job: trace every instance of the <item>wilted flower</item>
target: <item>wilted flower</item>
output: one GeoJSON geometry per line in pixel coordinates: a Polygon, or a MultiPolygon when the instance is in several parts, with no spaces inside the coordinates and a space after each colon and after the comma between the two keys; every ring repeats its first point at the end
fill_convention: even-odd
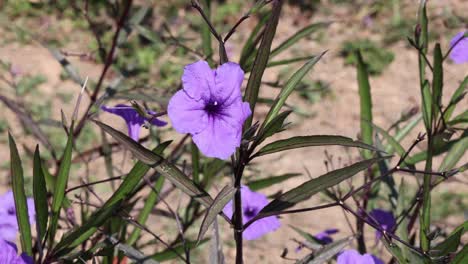
{"type": "MultiPolygon", "coordinates": [[[[139,139],[139,135],[141,127],[146,121],[154,125],[161,127],[166,125],[167,123],[156,118],[152,118],[150,119],[140,115],[133,107],[122,104],[119,104],[113,107],[102,106],[101,109],[107,112],[112,113],[121,117],[125,120],[128,128],[128,135],[137,142],[139,139]]],[[[147,113],[151,115],[155,115],[156,113],[152,111],[147,111],[147,113]]]]}
{"type": "MultiPolygon", "coordinates": [[[[243,223],[246,223],[257,215],[263,207],[267,205],[268,203],[267,197],[263,194],[251,191],[247,186],[241,186],[242,204],[242,209],[243,223]]],[[[256,221],[247,228],[243,233],[243,237],[247,240],[254,240],[258,238],[267,233],[272,232],[280,227],[281,224],[276,216],[270,216],[256,221]]],[[[225,207],[223,211],[228,217],[232,218],[233,212],[233,201],[231,200],[225,207]]]]}
{"type": "MultiPolygon", "coordinates": [[[[16,217],[16,210],[14,198],[12,190],[8,192],[1,196],[0,197],[0,239],[4,239],[10,241],[15,241],[17,233],[19,229],[18,224],[16,217]]],[[[35,223],[35,212],[34,203],[32,198],[28,198],[27,201],[29,220],[31,224],[35,223]]]]}
{"type": "Polygon", "coordinates": [[[383,261],[373,255],[369,254],[366,254],[362,255],[354,249],[349,249],[351,250],[346,250],[341,253],[338,256],[337,260],[337,264],[383,264],[383,261]]]}
{"type": "Polygon", "coordinates": [[[462,31],[460,32],[454,36],[450,43],[450,47],[453,47],[452,51],[450,53],[450,57],[455,63],[459,64],[468,62],[468,39],[465,35],[467,31],[462,31]],[[454,48],[453,46],[456,44],[454,48]]]}
{"type": "MultiPolygon", "coordinates": [[[[381,228],[387,232],[391,233],[395,231],[392,229],[394,229],[396,225],[396,220],[391,211],[388,211],[380,209],[373,209],[369,214],[371,217],[371,221],[373,221],[377,223],[381,228]]],[[[378,240],[381,238],[382,234],[380,231],[376,231],[376,239],[378,240]]]]}
{"type": "Polygon", "coordinates": [[[17,251],[17,247],[13,244],[0,238],[0,263],[3,264],[33,264],[33,259],[29,256],[24,253],[19,256],[18,256],[17,251]]]}
{"type": "Polygon", "coordinates": [[[180,133],[190,133],[195,143],[203,154],[209,157],[214,157],[222,159],[227,159],[235,152],[236,148],[240,146],[243,122],[252,114],[248,103],[242,102],[241,89],[244,73],[238,64],[229,62],[221,65],[216,70],[212,70],[206,61],[199,61],[185,66],[182,78],[183,85],[183,89],[177,92],[171,99],[168,106],[168,115],[176,131],[180,133]]]}

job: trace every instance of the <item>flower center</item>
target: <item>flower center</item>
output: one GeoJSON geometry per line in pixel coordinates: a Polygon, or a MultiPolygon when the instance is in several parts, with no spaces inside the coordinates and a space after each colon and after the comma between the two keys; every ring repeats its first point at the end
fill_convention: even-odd
{"type": "Polygon", "coordinates": [[[15,208],[11,207],[7,209],[9,210],[6,212],[10,215],[14,215],[15,213],[15,208]]]}
{"type": "Polygon", "coordinates": [[[205,105],[205,112],[206,110],[209,114],[214,115],[218,114],[220,112],[221,106],[219,102],[215,100],[213,101],[211,101],[205,105]]]}
{"type": "Polygon", "coordinates": [[[246,207],[248,208],[244,209],[244,215],[248,218],[252,218],[257,215],[257,211],[256,208],[250,207],[246,207]]]}

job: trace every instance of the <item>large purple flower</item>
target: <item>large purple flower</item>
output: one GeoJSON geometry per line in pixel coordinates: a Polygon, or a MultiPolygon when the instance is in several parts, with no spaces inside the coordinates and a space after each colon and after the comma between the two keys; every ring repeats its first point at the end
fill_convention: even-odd
{"type": "Polygon", "coordinates": [[[229,62],[221,65],[216,70],[212,70],[206,61],[199,61],[185,66],[182,78],[183,85],[183,89],[177,92],[171,99],[168,106],[168,114],[176,131],[180,133],[190,133],[195,143],[203,154],[209,157],[215,157],[221,159],[226,159],[230,157],[240,145],[243,122],[252,114],[248,103],[242,102],[241,89],[244,73],[238,64],[229,62]]]}
{"type": "Polygon", "coordinates": [[[462,31],[460,32],[454,36],[450,43],[450,47],[453,47],[453,48],[451,52],[450,53],[450,57],[455,63],[459,64],[463,63],[468,62],[468,39],[465,35],[467,31],[462,31]],[[454,48],[453,46],[457,43],[455,47],[454,48]]]}
{"type": "Polygon", "coordinates": [[[0,238],[0,264],[33,264],[33,259],[29,256],[24,253],[19,256],[18,256],[17,251],[17,247],[13,244],[0,238]]]}
{"type": "MultiPolygon", "coordinates": [[[[384,230],[389,233],[393,233],[396,225],[396,220],[391,211],[388,211],[380,209],[373,209],[369,214],[371,218],[371,221],[374,221],[378,225],[384,230]]],[[[376,239],[378,240],[381,238],[382,234],[380,231],[376,231],[376,239]]]]}
{"type": "Polygon", "coordinates": [[[362,255],[354,249],[349,249],[351,250],[346,250],[341,252],[337,259],[337,264],[383,264],[383,261],[373,255],[369,254],[366,254],[362,255]]]}
{"type": "MultiPolygon", "coordinates": [[[[0,196],[0,239],[4,239],[10,241],[15,241],[19,229],[16,217],[16,210],[14,198],[12,190],[0,196]]],[[[28,198],[27,201],[29,220],[31,224],[35,224],[35,213],[34,202],[32,198],[28,198]]]]}
{"type": "MultiPolygon", "coordinates": [[[[145,122],[149,122],[154,125],[161,127],[166,125],[167,123],[156,118],[149,119],[142,116],[132,107],[123,104],[119,104],[113,107],[102,106],[101,109],[105,111],[119,116],[123,118],[127,124],[128,130],[128,135],[137,142],[139,139],[139,135],[141,127],[145,122]]],[[[155,115],[156,113],[152,111],[147,111],[147,113],[151,115],[155,115]]]]}
{"type": "MultiPolygon", "coordinates": [[[[251,191],[247,186],[241,186],[242,203],[243,217],[243,223],[247,222],[256,216],[264,206],[268,204],[267,197],[263,194],[251,191]]],[[[243,237],[247,240],[254,240],[258,238],[267,233],[272,232],[279,228],[281,224],[276,216],[271,216],[256,221],[247,228],[243,233],[243,237]]],[[[233,201],[231,200],[225,207],[223,211],[228,217],[232,218],[233,212],[233,201]]]]}

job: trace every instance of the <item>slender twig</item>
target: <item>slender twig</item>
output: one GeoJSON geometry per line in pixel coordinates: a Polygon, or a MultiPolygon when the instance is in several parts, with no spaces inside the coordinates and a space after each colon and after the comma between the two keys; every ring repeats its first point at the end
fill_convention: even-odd
{"type": "Polygon", "coordinates": [[[201,7],[197,0],[192,0],[191,3],[192,7],[196,9],[200,14],[204,20],[207,25],[208,25],[211,32],[216,39],[221,43],[223,43],[223,40],[219,33],[218,33],[209,19],[201,7]]]}
{"type": "Polygon", "coordinates": [[[223,41],[224,41],[225,44],[229,39],[235,32],[237,28],[242,22],[250,17],[250,13],[246,13],[248,14],[243,15],[237,22],[230,30],[225,37],[223,41]]]}
{"type": "Polygon", "coordinates": [[[83,128],[88,117],[89,112],[95,103],[99,93],[103,85],[103,82],[108,71],[114,60],[114,54],[116,50],[118,42],[118,38],[122,29],[124,26],[127,18],[130,12],[131,6],[133,1],[131,0],[126,1],[126,5],[122,15],[118,21],[116,30],[112,41],[111,48],[107,55],[106,61],[98,81],[95,87],[94,91],[90,97],[90,102],[85,113],[79,122],[74,132],[74,136],[77,137],[81,132],[82,128],[83,128]]]}
{"type": "Polygon", "coordinates": [[[66,194],[73,191],[78,189],[95,185],[102,183],[104,183],[117,180],[121,180],[123,178],[122,174],[121,176],[118,176],[101,180],[87,183],[84,183],[80,185],[72,187],[66,190],[65,193],[66,194]]]}
{"type": "Polygon", "coordinates": [[[418,51],[419,55],[421,55],[425,61],[427,65],[430,69],[432,72],[433,70],[433,68],[425,53],[423,52],[422,48],[417,46],[413,41],[409,41],[410,45],[414,47],[418,51]]]}
{"type": "Polygon", "coordinates": [[[452,45],[451,46],[443,58],[444,61],[448,56],[449,56],[452,51],[465,37],[466,31],[460,38],[456,40],[454,44],[452,45]]]}

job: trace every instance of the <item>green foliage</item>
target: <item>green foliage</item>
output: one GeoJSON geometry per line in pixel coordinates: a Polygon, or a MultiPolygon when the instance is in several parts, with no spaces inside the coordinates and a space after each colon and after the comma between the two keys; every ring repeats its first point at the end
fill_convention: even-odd
{"type": "Polygon", "coordinates": [[[361,51],[362,55],[367,67],[369,74],[373,75],[377,75],[382,73],[394,59],[394,54],[390,51],[381,47],[376,43],[367,39],[365,40],[349,41],[345,41],[342,45],[341,50],[341,54],[344,58],[345,62],[345,65],[357,65],[358,60],[355,54],[356,51],[361,51]]]}

